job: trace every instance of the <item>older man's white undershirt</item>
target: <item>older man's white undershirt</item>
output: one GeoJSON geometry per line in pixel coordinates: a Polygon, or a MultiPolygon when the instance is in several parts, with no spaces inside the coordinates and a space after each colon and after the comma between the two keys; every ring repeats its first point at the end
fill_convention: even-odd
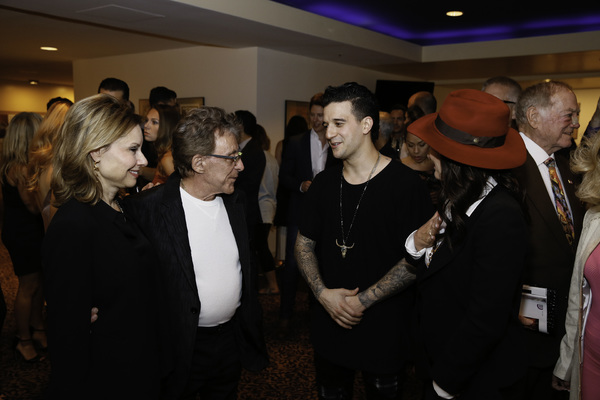
{"type": "Polygon", "coordinates": [[[242,284],[242,275],[238,249],[225,206],[220,195],[211,201],[203,201],[192,196],[184,190],[180,188],[196,281],[201,307],[197,326],[206,327],[215,326],[229,321],[240,304],[242,284]]]}

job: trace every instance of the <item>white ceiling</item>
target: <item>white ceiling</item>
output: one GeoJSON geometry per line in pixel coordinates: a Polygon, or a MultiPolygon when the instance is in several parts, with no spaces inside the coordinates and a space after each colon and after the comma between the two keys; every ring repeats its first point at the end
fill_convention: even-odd
{"type": "Polygon", "coordinates": [[[600,76],[600,32],[591,32],[478,43],[423,47],[267,0],[4,0],[0,0],[0,35],[2,42],[0,54],[0,81],[23,81],[35,78],[44,83],[72,85],[72,60],[204,45],[238,48],[256,46],[410,76],[416,79],[452,82],[502,74],[531,79],[546,77],[570,79],[580,87],[600,87],[596,77],[600,76]],[[43,52],[38,48],[43,45],[57,46],[59,52],[43,52]]]}

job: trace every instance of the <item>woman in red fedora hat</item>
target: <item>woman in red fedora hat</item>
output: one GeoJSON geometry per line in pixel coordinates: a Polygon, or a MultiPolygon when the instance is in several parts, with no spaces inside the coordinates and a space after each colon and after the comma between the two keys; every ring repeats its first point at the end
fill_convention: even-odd
{"type": "Polygon", "coordinates": [[[437,113],[426,115],[410,125],[407,130],[431,146],[429,157],[435,165],[435,175],[441,182],[438,211],[431,220],[409,236],[406,242],[407,251],[419,261],[417,272],[417,301],[418,321],[416,339],[418,343],[418,363],[428,380],[424,389],[426,399],[511,399],[518,394],[518,385],[526,370],[522,358],[524,348],[520,338],[521,328],[517,318],[521,296],[520,274],[524,264],[526,249],[526,222],[522,211],[518,186],[509,170],[525,163],[526,148],[518,132],[509,127],[510,110],[502,101],[491,95],[477,90],[466,89],[452,92],[437,113]]]}

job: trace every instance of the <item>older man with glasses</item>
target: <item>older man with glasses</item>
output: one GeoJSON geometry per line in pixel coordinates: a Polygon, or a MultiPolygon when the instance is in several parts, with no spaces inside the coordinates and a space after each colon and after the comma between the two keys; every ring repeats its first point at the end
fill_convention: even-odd
{"type": "Polygon", "coordinates": [[[235,399],[242,367],[252,370],[260,370],[267,365],[267,354],[262,329],[261,313],[257,295],[256,273],[251,258],[246,227],[244,194],[235,190],[235,182],[244,167],[239,146],[240,129],[235,116],[215,107],[204,107],[190,111],[180,122],[174,132],[172,149],[175,171],[165,184],[128,198],[126,207],[156,248],[161,262],[161,280],[164,284],[164,297],[172,320],[168,328],[170,346],[164,350],[170,359],[165,361],[165,367],[171,370],[166,381],[164,398],[195,399],[199,393],[201,398],[220,399],[235,399]]]}

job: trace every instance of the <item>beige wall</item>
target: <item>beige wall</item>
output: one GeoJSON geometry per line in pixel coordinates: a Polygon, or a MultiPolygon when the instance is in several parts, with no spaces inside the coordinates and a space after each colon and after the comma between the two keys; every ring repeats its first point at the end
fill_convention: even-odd
{"type": "Polygon", "coordinates": [[[74,101],[74,92],[72,87],[43,84],[32,86],[25,82],[0,81],[0,113],[11,116],[19,112],[26,111],[42,113],[46,113],[46,104],[51,98],[58,97],[64,97],[74,101]]]}
{"type": "Polygon", "coordinates": [[[378,73],[368,70],[289,54],[261,48],[227,49],[208,47],[192,47],[181,49],[76,61],[73,68],[74,74],[75,94],[77,99],[96,93],[99,82],[106,77],[115,77],[126,81],[130,88],[130,98],[138,109],[139,99],[148,97],[149,92],[153,86],[165,86],[176,91],[179,97],[204,97],[206,105],[222,107],[229,112],[244,108],[254,113],[259,123],[264,126],[274,144],[283,137],[285,100],[308,101],[313,94],[324,90],[328,84],[339,84],[350,80],[360,82],[374,91],[376,79],[391,79],[404,80],[404,77],[378,73]]]}
{"type": "Polygon", "coordinates": [[[580,119],[581,128],[578,131],[578,135],[580,139],[587,126],[597,106],[600,96],[600,89],[586,89],[584,90],[576,90],[577,99],[580,105],[581,110],[580,119]]]}
{"type": "Polygon", "coordinates": [[[377,73],[373,71],[330,62],[322,61],[261,48],[258,52],[258,72],[257,85],[258,89],[257,110],[257,119],[265,128],[273,144],[283,138],[283,132],[285,124],[285,100],[308,101],[316,93],[324,91],[328,85],[338,85],[350,81],[355,81],[374,91],[377,79],[386,80],[406,80],[406,77],[388,74],[377,73]]]}
{"type": "Polygon", "coordinates": [[[99,84],[105,77],[115,77],[126,81],[130,88],[130,99],[138,109],[140,99],[147,99],[152,88],[156,86],[165,86],[176,91],[179,97],[204,97],[207,105],[223,107],[229,111],[243,107],[253,112],[256,110],[256,80],[257,50],[253,48],[235,50],[207,47],[194,47],[181,49],[75,61],[73,65],[75,93],[77,100],[96,93],[99,84]]]}
{"type": "MultiPolygon", "coordinates": [[[[130,97],[138,110],[140,99],[146,99],[153,86],[166,86],[176,91],[179,97],[204,97],[206,105],[219,106],[229,111],[246,109],[256,114],[259,123],[263,125],[274,144],[283,137],[285,100],[308,101],[313,94],[323,90],[328,85],[334,85],[349,81],[357,81],[374,91],[377,80],[410,80],[409,78],[290,54],[263,48],[228,49],[212,47],[191,47],[180,49],[75,61],[73,66],[74,88],[48,85],[30,86],[25,83],[0,81],[0,112],[16,113],[22,111],[45,112],[47,100],[59,96],[77,100],[96,93],[100,81],[107,77],[115,77],[125,80],[130,86],[130,97]]],[[[575,91],[581,106],[582,132],[587,124],[596,106],[600,93],[600,88],[575,91]]],[[[436,84],[435,92],[439,107],[449,92],[461,87],[460,82],[452,85],[436,84]]],[[[465,83],[465,87],[473,87],[472,83],[465,83]]]]}

